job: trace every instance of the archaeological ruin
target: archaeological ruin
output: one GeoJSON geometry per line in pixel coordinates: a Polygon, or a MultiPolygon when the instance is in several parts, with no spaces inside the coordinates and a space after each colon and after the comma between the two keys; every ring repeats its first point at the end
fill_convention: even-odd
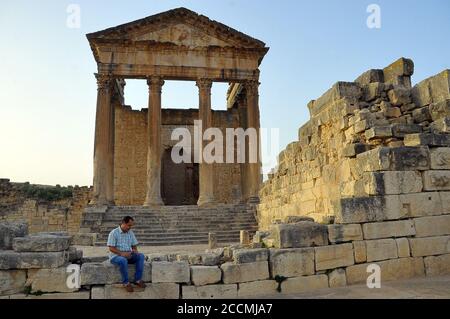
{"type": "Polygon", "coordinates": [[[259,128],[258,84],[260,63],[268,50],[264,43],[186,9],[181,8],[87,35],[98,66],[98,92],[95,137],[93,188],[75,188],[71,197],[49,203],[26,197],[17,184],[0,179],[0,298],[60,298],[64,299],[165,298],[169,299],[230,298],[282,295],[366,283],[369,265],[380,267],[382,281],[450,274],[450,70],[445,70],[416,84],[411,81],[415,66],[412,60],[402,57],[384,68],[368,70],[351,82],[337,82],[328,91],[308,104],[310,119],[298,130],[298,138],[279,154],[279,164],[263,183],[260,164],[174,164],[169,154],[176,143],[169,138],[173,129],[183,127],[192,130],[196,119],[223,129],[230,127],[259,128]],[[210,244],[203,253],[149,253],[143,276],[149,287],[129,295],[120,287],[120,272],[105,258],[84,258],[80,246],[105,246],[107,235],[125,213],[138,220],[135,232],[143,245],[210,244]],[[167,80],[196,81],[199,91],[199,110],[162,109],[161,93],[167,80]],[[149,86],[149,108],[138,111],[124,104],[125,80],[146,79],[149,86]],[[210,94],[212,82],[228,82],[227,111],[212,111],[210,94]],[[79,286],[67,287],[69,264],[79,265],[79,286]]]}

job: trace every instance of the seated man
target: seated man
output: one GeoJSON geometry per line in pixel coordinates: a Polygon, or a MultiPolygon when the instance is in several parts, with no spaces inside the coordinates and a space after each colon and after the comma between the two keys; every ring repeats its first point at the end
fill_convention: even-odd
{"type": "Polygon", "coordinates": [[[138,242],[131,228],[134,226],[134,218],[127,216],[122,219],[120,226],[111,231],[108,237],[107,246],[109,247],[111,263],[119,266],[123,284],[127,292],[133,292],[134,290],[128,278],[128,264],[136,264],[135,278],[135,282],[138,287],[143,288],[146,286],[142,279],[145,258],[143,254],[138,252],[137,248],[138,242]]]}

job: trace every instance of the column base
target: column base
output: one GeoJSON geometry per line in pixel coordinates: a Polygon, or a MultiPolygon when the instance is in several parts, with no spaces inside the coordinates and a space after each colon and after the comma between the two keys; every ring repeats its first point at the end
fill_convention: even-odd
{"type": "Polygon", "coordinates": [[[164,206],[164,202],[160,198],[158,199],[146,199],[143,205],[145,207],[153,207],[164,206]]]}
{"type": "Polygon", "coordinates": [[[105,199],[97,199],[93,198],[88,204],[90,206],[97,206],[95,207],[104,206],[114,206],[114,201],[109,201],[105,199]]]}
{"type": "Polygon", "coordinates": [[[200,197],[197,202],[197,205],[200,206],[212,206],[212,205],[216,204],[214,198],[204,198],[200,197]]]}

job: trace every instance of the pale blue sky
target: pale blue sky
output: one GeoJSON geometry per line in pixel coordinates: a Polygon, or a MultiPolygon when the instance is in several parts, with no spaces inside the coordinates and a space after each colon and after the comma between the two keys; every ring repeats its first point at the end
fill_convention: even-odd
{"type": "MultiPolygon", "coordinates": [[[[92,185],[92,159],[96,93],[96,84],[93,74],[97,67],[84,34],[100,30],[174,8],[183,6],[221,22],[263,41],[271,48],[261,66],[260,106],[261,112],[261,126],[267,128],[280,128],[280,147],[296,139],[298,129],[309,117],[306,105],[309,100],[317,98],[338,80],[351,81],[367,69],[384,67],[401,56],[412,58],[415,63],[414,83],[450,67],[450,2],[446,0],[414,1],[399,0],[395,1],[356,0],[346,1],[288,1],[238,0],[220,1],[204,0],[180,1],[170,0],[100,1],[54,0],[28,1],[20,0],[4,1],[0,4],[0,71],[0,177],[10,178],[14,181],[29,181],[33,183],[92,185]],[[81,6],[81,29],[66,28],[66,8],[71,2],[81,6]],[[369,29],[365,23],[369,14],[365,9],[373,3],[381,7],[381,29],[369,29]]],[[[198,99],[194,83],[167,82],[163,91],[163,107],[197,107],[198,99]]],[[[145,83],[136,81],[126,86],[126,102],[137,109],[146,107],[147,91],[145,83]]],[[[226,85],[220,84],[213,87],[213,108],[222,110],[225,106],[226,85]]]]}

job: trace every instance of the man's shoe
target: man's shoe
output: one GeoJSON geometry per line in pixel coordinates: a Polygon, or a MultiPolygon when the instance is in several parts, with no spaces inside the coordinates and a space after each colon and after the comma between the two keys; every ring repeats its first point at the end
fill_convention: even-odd
{"type": "Polygon", "coordinates": [[[141,280],[137,282],[136,281],[136,285],[140,288],[144,288],[142,289],[146,288],[146,283],[145,285],[144,281],[141,280]]]}
{"type": "Polygon", "coordinates": [[[134,292],[134,290],[131,284],[129,283],[126,285],[124,285],[125,290],[130,293],[134,292]]]}

